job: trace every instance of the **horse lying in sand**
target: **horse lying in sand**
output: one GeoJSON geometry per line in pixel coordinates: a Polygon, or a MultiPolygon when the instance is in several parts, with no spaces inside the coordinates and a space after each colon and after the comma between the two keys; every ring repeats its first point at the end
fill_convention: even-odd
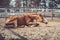
{"type": "Polygon", "coordinates": [[[32,24],[33,25],[38,24],[32,21],[34,21],[35,20],[39,22],[47,24],[48,23],[46,19],[44,18],[43,17],[41,14],[25,14],[21,16],[11,16],[6,20],[5,25],[6,26],[10,24],[14,24],[14,28],[16,28],[22,25],[27,25],[27,26],[32,24]]]}

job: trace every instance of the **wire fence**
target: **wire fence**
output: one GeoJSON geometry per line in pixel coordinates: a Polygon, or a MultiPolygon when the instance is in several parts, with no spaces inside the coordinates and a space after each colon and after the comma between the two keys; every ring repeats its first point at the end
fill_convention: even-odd
{"type": "Polygon", "coordinates": [[[46,9],[34,8],[0,8],[0,18],[4,18],[8,17],[12,15],[18,15],[19,16],[25,14],[26,14],[30,13],[28,14],[32,13],[37,14],[41,14],[45,17],[48,17],[53,19],[54,18],[60,18],[60,9],[46,9]]]}

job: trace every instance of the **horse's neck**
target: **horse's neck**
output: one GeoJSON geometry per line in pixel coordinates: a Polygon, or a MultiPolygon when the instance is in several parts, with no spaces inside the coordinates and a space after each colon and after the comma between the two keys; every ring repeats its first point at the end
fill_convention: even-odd
{"type": "Polygon", "coordinates": [[[35,15],[31,15],[30,18],[32,19],[36,19],[37,16],[35,15]]]}

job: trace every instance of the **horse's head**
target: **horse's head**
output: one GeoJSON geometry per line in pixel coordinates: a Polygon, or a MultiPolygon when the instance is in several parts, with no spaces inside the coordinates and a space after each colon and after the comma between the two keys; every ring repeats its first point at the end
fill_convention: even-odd
{"type": "Polygon", "coordinates": [[[46,18],[45,18],[40,14],[38,14],[37,19],[37,21],[47,24],[48,24],[48,22],[46,18]]]}

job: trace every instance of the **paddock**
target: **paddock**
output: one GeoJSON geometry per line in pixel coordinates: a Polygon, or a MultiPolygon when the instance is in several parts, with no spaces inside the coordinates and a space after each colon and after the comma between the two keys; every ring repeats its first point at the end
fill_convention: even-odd
{"type": "Polygon", "coordinates": [[[52,9],[46,10],[46,9],[43,9],[43,11],[39,9],[39,10],[36,9],[36,10],[34,9],[32,10],[32,8],[29,9],[29,8],[26,9],[26,8],[23,10],[23,8],[20,8],[20,9],[19,8],[3,8],[3,9],[1,8],[0,10],[2,9],[2,12],[0,12],[0,38],[1,40],[60,40],[60,12],[55,12],[57,10],[58,11],[59,9],[54,9],[52,10],[52,9]],[[41,14],[42,16],[48,20],[48,24],[46,25],[46,24],[40,23],[40,25],[35,27],[33,26],[33,27],[27,27],[26,25],[25,27],[23,26],[24,28],[16,28],[15,30],[14,28],[4,28],[4,25],[6,20],[9,16],[16,15],[16,16],[19,16],[25,14],[31,13],[31,14],[34,13],[34,14],[41,14]],[[19,10],[18,9],[19,9],[19,10]],[[31,10],[32,10],[32,11],[31,10]],[[45,11],[44,11],[45,10],[45,11]]]}
{"type": "Polygon", "coordinates": [[[47,21],[48,19],[48,24],[46,25],[42,23],[38,26],[36,27],[28,27],[13,29],[15,28],[8,29],[4,28],[4,24],[6,20],[6,18],[0,18],[0,31],[1,37],[0,38],[3,40],[3,39],[6,40],[60,40],[60,18],[53,18],[53,19],[52,21],[51,17],[46,17],[47,21]]]}

